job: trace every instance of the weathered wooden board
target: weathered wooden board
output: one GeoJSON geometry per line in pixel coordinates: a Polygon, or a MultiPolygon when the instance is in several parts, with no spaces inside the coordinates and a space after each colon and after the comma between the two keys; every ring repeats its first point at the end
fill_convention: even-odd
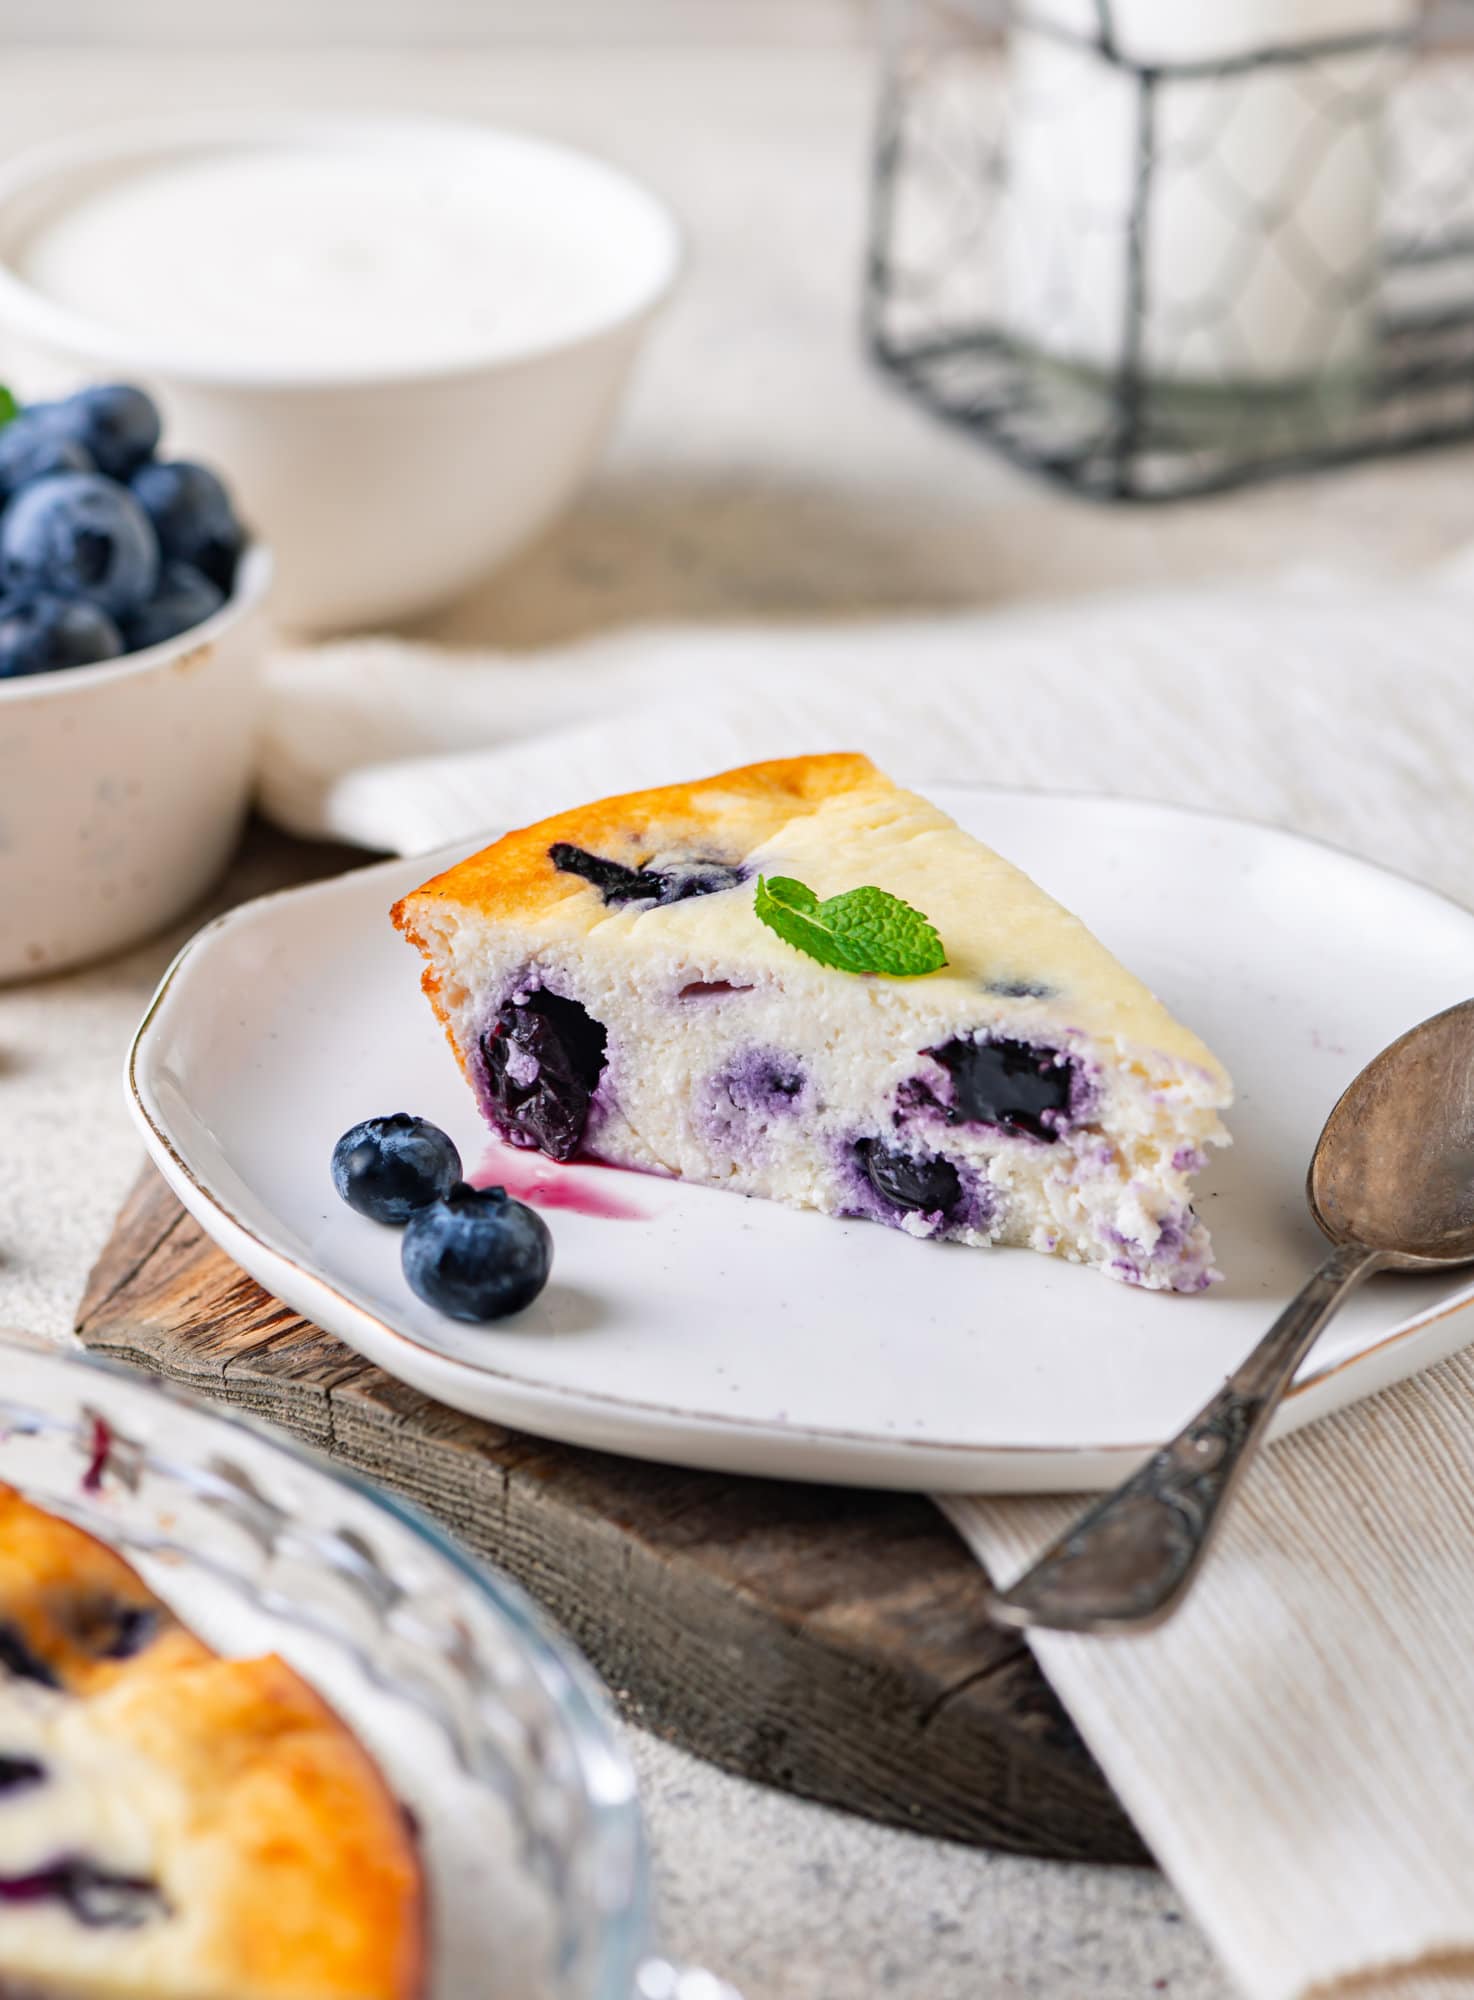
{"type": "Polygon", "coordinates": [[[741,1774],[900,1825],[1013,1850],[1068,1858],[1143,1861],[1139,1840],[1020,1640],[985,1623],[979,1569],[937,1513],[920,1498],[726,1477],[649,1465],[540,1441],[455,1413],[398,1383],[268,1296],[213,1245],[150,1169],[136,1187],[91,1278],[77,1329],[88,1347],[165,1376],[268,1420],[429,1511],[475,1552],[516,1577],[582,1645],[630,1717],[741,1774]]]}

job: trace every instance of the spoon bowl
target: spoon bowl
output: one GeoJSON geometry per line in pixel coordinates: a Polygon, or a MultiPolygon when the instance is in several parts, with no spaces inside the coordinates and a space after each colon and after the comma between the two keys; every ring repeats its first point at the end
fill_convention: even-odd
{"type": "Polygon", "coordinates": [[[1474,1260],[1474,999],[1426,1020],[1393,1043],[1361,1071],[1331,1112],[1318,1143],[1308,1177],[1307,1195],[1314,1219],[1334,1244],[1357,1244],[1379,1253],[1383,1269],[1426,1270],[1474,1260]]]}

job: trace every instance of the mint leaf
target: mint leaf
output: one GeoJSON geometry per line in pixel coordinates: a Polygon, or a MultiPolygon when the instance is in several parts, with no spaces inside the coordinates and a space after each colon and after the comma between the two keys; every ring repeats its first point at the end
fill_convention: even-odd
{"type": "Polygon", "coordinates": [[[822,920],[821,907],[814,892],[792,878],[776,877],[771,880],[758,876],[754,910],[760,921],[786,942],[821,963],[844,971],[861,972],[868,969],[845,945],[831,935],[822,920]]]}
{"type": "Polygon", "coordinates": [[[19,413],[20,404],[6,385],[0,384],[0,428],[9,423],[19,413]]]}
{"type": "Polygon", "coordinates": [[[853,973],[880,973],[900,977],[921,976],[942,968],[947,961],[939,936],[927,918],[895,895],[873,886],[864,886],[820,902],[813,891],[802,883],[786,877],[758,878],[754,910],[760,921],[790,945],[829,967],[853,973]]]}
{"type": "Polygon", "coordinates": [[[921,976],[946,966],[946,955],[937,932],[925,916],[899,898],[875,886],[863,886],[825,901],[817,915],[851,953],[865,959],[865,969],[897,976],[921,976]]]}
{"type": "Polygon", "coordinates": [[[816,894],[804,884],[794,879],[781,877],[765,878],[759,877],[758,894],[772,904],[777,904],[791,912],[812,916],[819,911],[820,905],[816,894]]]}

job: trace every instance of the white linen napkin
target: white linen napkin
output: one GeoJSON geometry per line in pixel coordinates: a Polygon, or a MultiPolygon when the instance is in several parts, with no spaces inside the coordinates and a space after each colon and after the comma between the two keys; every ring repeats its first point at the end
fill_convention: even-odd
{"type": "Polygon", "coordinates": [[[1474,733],[1474,591],[1457,580],[1363,587],[1309,575],[1266,588],[1128,595],[1087,606],[841,626],[650,629],[534,656],[454,654],[391,640],[355,640],[278,655],[271,663],[261,794],[266,813],[294,831],[409,853],[551,812],[573,801],[746,759],[842,747],[866,750],[900,779],[1116,793],[1226,810],[1298,828],[1413,874],[1455,895],[1474,896],[1474,733]]]}
{"type": "MultiPolygon", "coordinates": [[[[1270,587],[1137,595],[1085,606],[845,627],[637,632],[538,657],[447,655],[391,641],[347,641],[276,657],[261,791],[267,811],[292,829],[408,853],[519,822],[572,802],[759,757],[835,748],[864,748],[901,779],[1115,792],[1220,808],[1329,839],[1469,900],[1474,897],[1474,636],[1469,580],[1452,573],[1411,587],[1291,577],[1270,587]]],[[[1039,1639],[1037,1655],[1093,1751],[1244,1992],[1258,2000],[1337,1994],[1435,2000],[1474,1993],[1474,1365],[1468,1354],[1275,1447],[1256,1469],[1210,1570],[1182,1613],[1161,1632],[1134,1640],[1039,1639]]],[[[1006,1580],[1046,1543],[1077,1502],[951,1498],[944,1509],[989,1569],[1006,1580]]]]}

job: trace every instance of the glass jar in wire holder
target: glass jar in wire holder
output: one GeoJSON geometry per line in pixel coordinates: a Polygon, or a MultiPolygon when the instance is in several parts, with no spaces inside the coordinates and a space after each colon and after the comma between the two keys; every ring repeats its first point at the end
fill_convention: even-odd
{"type": "Polygon", "coordinates": [[[1064,486],[1097,499],[1162,500],[1225,489],[1251,480],[1474,437],[1474,3],[1460,0],[1424,11],[1415,0],[1049,0],[1015,6],[983,0],[911,0],[893,10],[875,151],[864,321],[873,356],[927,406],[1064,486]]]}
{"type": "Polygon", "coordinates": [[[431,1931],[429,2000],[491,2000],[737,2000],[718,1980],[650,1953],[646,1846],[632,1773],[595,1680],[517,1589],[481,1568],[424,1519],[239,1418],[207,1409],[180,1392],[84,1358],[0,1342],[0,1483],[114,1546],[204,1640],[225,1654],[278,1653],[314,1684],[355,1729],[414,1818],[427,1881],[431,1931]]]}

